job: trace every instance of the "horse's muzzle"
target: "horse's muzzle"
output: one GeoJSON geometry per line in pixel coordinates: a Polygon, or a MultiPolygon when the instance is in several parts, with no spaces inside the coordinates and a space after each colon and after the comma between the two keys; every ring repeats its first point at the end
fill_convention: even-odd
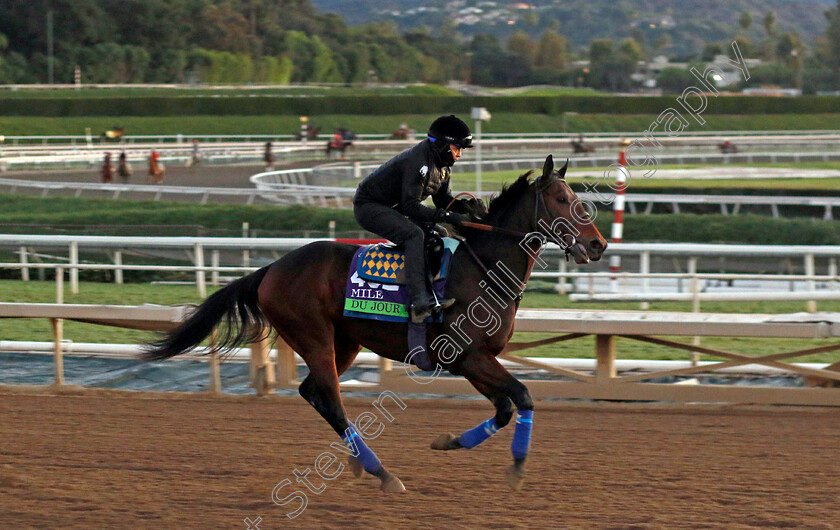
{"type": "Polygon", "coordinates": [[[574,257],[576,264],[585,264],[591,261],[599,261],[603,253],[607,246],[606,242],[599,238],[600,239],[593,239],[585,244],[578,242],[569,247],[569,253],[574,257]]]}

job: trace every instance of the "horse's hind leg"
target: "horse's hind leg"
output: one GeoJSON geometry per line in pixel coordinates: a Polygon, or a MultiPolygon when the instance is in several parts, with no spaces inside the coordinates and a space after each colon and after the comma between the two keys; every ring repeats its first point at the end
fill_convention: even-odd
{"type": "MultiPolygon", "coordinates": [[[[334,340],[335,358],[335,363],[337,375],[341,376],[352,364],[361,349],[361,345],[338,331],[336,331],[334,340]]],[[[351,454],[348,458],[348,463],[353,475],[357,478],[361,478],[364,472],[364,467],[361,461],[356,457],[351,454]]]]}
{"type": "Polygon", "coordinates": [[[380,479],[382,492],[400,492],[406,490],[400,480],[386,470],[377,457],[367,446],[355,427],[347,420],[345,411],[340,398],[339,382],[334,353],[330,350],[316,353],[301,352],[311,372],[300,385],[299,392],[321,415],[340,436],[349,449],[361,464],[364,470],[380,479]]]}
{"type": "Polygon", "coordinates": [[[481,444],[507,425],[513,416],[514,406],[510,398],[501,391],[476,380],[467,379],[473,386],[493,403],[496,409],[496,413],[494,417],[463,433],[457,437],[450,433],[442,434],[432,442],[431,449],[439,450],[471,449],[481,444]]]}

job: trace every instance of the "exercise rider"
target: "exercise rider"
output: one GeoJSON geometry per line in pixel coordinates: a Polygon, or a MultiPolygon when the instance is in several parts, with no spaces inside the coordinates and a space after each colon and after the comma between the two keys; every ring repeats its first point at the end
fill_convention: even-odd
{"type": "Polygon", "coordinates": [[[411,299],[410,317],[412,322],[420,324],[435,311],[443,310],[454,303],[454,299],[437,299],[427,290],[424,252],[424,230],[418,225],[430,225],[441,222],[457,225],[468,219],[460,214],[470,212],[468,200],[454,200],[450,190],[450,168],[461,156],[462,149],[472,148],[472,138],[468,125],[453,115],[439,117],[430,126],[427,139],[399,154],[378,168],[361,182],[354,197],[354,212],[356,220],[365,229],[404,247],[406,281],[411,299]],[[421,203],[431,196],[436,209],[425,206],[421,203]]]}

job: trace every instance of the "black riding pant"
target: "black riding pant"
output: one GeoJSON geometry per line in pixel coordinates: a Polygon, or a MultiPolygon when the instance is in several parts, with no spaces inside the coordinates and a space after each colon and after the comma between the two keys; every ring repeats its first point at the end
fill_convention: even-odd
{"type": "Polygon", "coordinates": [[[357,221],[364,229],[379,235],[399,245],[404,246],[406,283],[411,297],[412,303],[419,306],[432,304],[433,300],[427,288],[425,278],[424,237],[424,231],[416,224],[392,208],[378,203],[365,201],[354,201],[354,214],[357,221]]]}

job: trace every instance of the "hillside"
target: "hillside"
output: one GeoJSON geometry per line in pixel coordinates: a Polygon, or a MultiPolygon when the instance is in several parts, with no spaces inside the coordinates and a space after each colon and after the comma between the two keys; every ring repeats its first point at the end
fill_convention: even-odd
{"type": "Polygon", "coordinates": [[[827,24],[824,12],[835,3],[830,0],[707,0],[701,3],[671,0],[532,0],[518,3],[488,0],[383,0],[311,0],[321,11],[339,13],[348,24],[357,25],[380,20],[394,20],[402,30],[420,26],[441,27],[449,21],[454,23],[457,31],[465,37],[481,33],[495,34],[501,41],[518,29],[536,35],[551,27],[565,36],[576,50],[586,48],[593,39],[630,37],[635,30],[642,32],[650,50],[670,56],[693,55],[701,51],[705,43],[730,39],[742,33],[758,44],[768,37],[762,23],[766,13],[773,10],[776,20],[775,29],[776,33],[797,32],[808,46],[824,32],[827,24]],[[746,11],[753,21],[746,32],[739,26],[740,13],[746,11]]]}

